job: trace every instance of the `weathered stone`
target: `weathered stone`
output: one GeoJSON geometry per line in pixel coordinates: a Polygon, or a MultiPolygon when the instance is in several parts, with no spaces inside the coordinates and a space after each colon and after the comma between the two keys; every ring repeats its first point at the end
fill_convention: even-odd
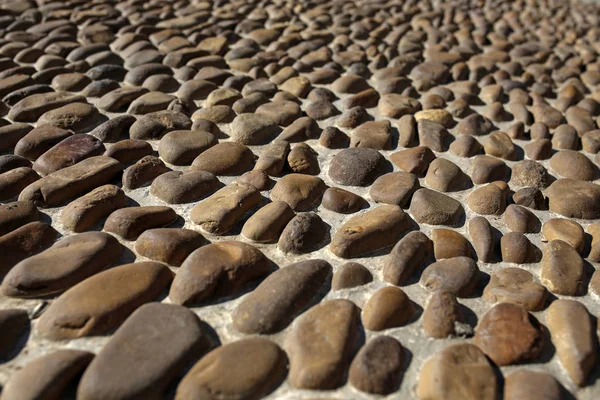
{"type": "Polygon", "coordinates": [[[390,253],[384,261],[383,276],[386,281],[396,285],[402,285],[412,278],[418,267],[420,267],[424,259],[432,251],[432,243],[424,233],[417,231],[410,232],[396,244],[390,253]]]}
{"type": "Polygon", "coordinates": [[[477,216],[473,218],[469,221],[468,228],[471,239],[479,260],[483,262],[491,262],[494,256],[495,250],[496,242],[492,228],[489,222],[486,218],[477,216]]]}
{"type": "Polygon", "coordinates": [[[585,306],[575,300],[559,299],[552,302],[548,310],[546,319],[548,328],[560,362],[573,382],[578,386],[585,385],[594,366],[597,358],[597,342],[589,313],[585,306]]]}
{"type": "Polygon", "coordinates": [[[549,210],[570,218],[593,219],[600,218],[600,186],[589,182],[580,181],[569,179],[559,179],[551,184],[546,193],[549,200],[549,210]]]}
{"type": "Polygon", "coordinates": [[[590,181],[595,179],[598,174],[598,169],[584,154],[571,150],[562,150],[553,155],[550,161],[550,167],[559,175],[565,178],[577,180],[590,181]]]}
{"type": "Polygon", "coordinates": [[[474,339],[474,343],[493,361],[500,366],[515,364],[535,360],[541,352],[543,345],[543,332],[540,323],[524,309],[517,305],[508,303],[501,303],[488,310],[479,321],[474,339]]]}
{"type": "Polygon", "coordinates": [[[96,156],[85,159],[74,165],[54,172],[34,182],[25,188],[19,196],[19,201],[33,201],[37,205],[41,207],[49,207],[60,204],[89,191],[112,180],[122,169],[122,165],[114,159],[106,156],[96,156]]]}
{"type": "Polygon", "coordinates": [[[575,296],[579,294],[582,288],[584,275],[584,266],[582,258],[576,250],[569,244],[560,240],[554,240],[548,243],[543,253],[541,264],[541,281],[548,290],[553,293],[562,295],[575,296]]]}
{"type": "Polygon", "coordinates": [[[353,262],[347,262],[338,267],[337,271],[334,274],[332,280],[332,290],[339,290],[361,286],[367,284],[373,280],[373,276],[369,270],[361,264],[353,262]]]}
{"type": "Polygon", "coordinates": [[[546,188],[550,183],[550,177],[545,167],[541,164],[532,160],[524,160],[517,163],[512,167],[511,184],[522,187],[527,187],[546,188]]]}
{"type": "Polygon", "coordinates": [[[232,140],[239,143],[247,145],[258,145],[268,143],[280,130],[277,124],[267,117],[258,114],[248,113],[237,115],[230,126],[232,140]]]}
{"type": "Polygon", "coordinates": [[[515,204],[511,204],[506,209],[503,216],[505,224],[511,231],[523,233],[531,233],[539,231],[540,222],[538,218],[530,211],[524,207],[515,204]]]}
{"type": "Polygon", "coordinates": [[[63,129],[72,130],[76,132],[84,132],[94,128],[106,119],[99,112],[94,106],[86,103],[73,102],[57,108],[48,111],[39,117],[38,124],[48,124],[63,129]]]}
{"type": "Polygon", "coordinates": [[[255,242],[268,243],[277,241],[282,232],[288,223],[295,215],[293,211],[288,204],[282,201],[275,201],[264,206],[251,216],[244,225],[241,232],[244,237],[255,242]]]}
{"type": "Polygon", "coordinates": [[[419,182],[415,175],[407,172],[392,172],[381,176],[374,181],[369,191],[370,196],[375,202],[396,205],[406,208],[409,204],[413,194],[419,187],[419,182]]]}
{"type": "Polygon", "coordinates": [[[435,154],[427,147],[419,146],[413,148],[402,150],[392,154],[389,159],[398,167],[402,170],[420,176],[424,176],[431,162],[435,159],[435,154]]]}
{"type": "Polygon", "coordinates": [[[40,93],[30,95],[16,103],[10,110],[8,116],[12,121],[19,122],[34,122],[38,120],[40,116],[49,111],[76,102],[85,102],[85,98],[83,96],[71,94],[66,92],[51,92],[47,93],[40,93]]]}
{"type": "Polygon", "coordinates": [[[273,183],[268,174],[264,171],[260,169],[255,169],[242,174],[236,181],[236,182],[249,185],[254,186],[257,190],[262,191],[270,189],[273,183]]]}
{"type": "Polygon", "coordinates": [[[134,116],[128,115],[120,115],[110,119],[92,130],[89,134],[104,142],[117,142],[128,135],[130,126],[137,120],[134,116]]]}
{"type": "Polygon", "coordinates": [[[463,214],[464,216],[464,210],[460,202],[436,191],[425,188],[421,188],[415,192],[412,198],[410,206],[410,212],[418,223],[424,223],[434,225],[455,225],[463,214]]]}
{"type": "Polygon", "coordinates": [[[346,214],[352,214],[368,206],[367,201],[361,197],[351,192],[340,188],[333,187],[328,189],[324,192],[321,204],[325,209],[339,213],[346,214]]]}
{"type": "Polygon", "coordinates": [[[506,208],[506,199],[508,190],[508,186],[503,181],[496,181],[482,187],[477,188],[470,193],[467,199],[467,203],[470,209],[476,213],[484,215],[499,215],[503,214],[506,208]]]}
{"type": "Polygon", "coordinates": [[[338,184],[350,186],[368,186],[379,176],[386,172],[387,167],[385,158],[376,150],[368,148],[349,148],[341,151],[333,157],[330,163],[328,172],[331,179],[338,184]]]}
{"type": "Polygon", "coordinates": [[[525,270],[518,268],[506,268],[500,270],[494,271],[491,275],[490,281],[484,290],[483,295],[484,300],[494,303],[508,303],[515,304],[529,311],[538,311],[544,308],[547,296],[546,288],[537,282],[531,273],[525,270]]]}
{"type": "Polygon", "coordinates": [[[168,386],[177,376],[183,372],[189,363],[203,355],[211,346],[208,332],[203,328],[201,320],[191,311],[183,307],[168,304],[150,303],[137,309],[112,336],[88,367],[82,377],[77,392],[77,398],[85,400],[98,400],[112,397],[125,398],[140,398],[155,400],[161,399],[168,386]],[[155,334],[147,334],[150,326],[155,334]],[[144,368],[140,368],[139,360],[143,360],[144,368]]]}
{"type": "Polygon", "coordinates": [[[400,207],[393,205],[381,205],[362,214],[352,217],[341,226],[338,229],[332,238],[329,248],[332,253],[339,257],[346,258],[358,257],[395,244],[401,234],[409,229],[409,220],[407,216],[400,207]]]}
{"type": "Polygon", "coordinates": [[[503,180],[510,170],[502,160],[486,155],[479,155],[474,158],[472,162],[473,170],[471,176],[473,183],[478,184],[489,183],[495,181],[503,180]]]}
{"type": "Polygon", "coordinates": [[[131,190],[139,188],[152,182],[157,177],[171,170],[157,157],[150,155],[142,158],[134,164],[128,167],[123,171],[122,182],[123,189],[131,190]]]}
{"type": "Polygon", "coordinates": [[[5,277],[0,288],[3,295],[13,297],[33,298],[61,292],[104,269],[118,260],[121,255],[123,248],[114,237],[102,232],[88,232],[63,238],[47,250],[24,260],[13,267],[5,277]],[[47,268],[50,264],[54,268],[47,268]]]}
{"type": "Polygon", "coordinates": [[[49,125],[43,125],[31,130],[16,143],[14,150],[14,154],[24,157],[30,160],[35,160],[56,145],[73,134],[73,132],[68,130],[63,129],[49,125]]]}
{"type": "Polygon", "coordinates": [[[236,176],[248,171],[254,167],[255,157],[251,150],[243,144],[232,142],[222,142],[209,148],[196,157],[192,164],[192,169],[208,172],[218,176],[236,176]]]}
{"type": "Polygon", "coordinates": [[[555,378],[546,373],[521,369],[512,373],[505,377],[504,390],[504,398],[507,400],[529,399],[534,400],[559,400],[564,399],[563,390],[561,386],[555,378]]]}
{"type": "Polygon", "coordinates": [[[173,278],[173,273],[163,264],[152,262],[142,262],[123,265],[101,272],[79,283],[58,297],[42,315],[37,324],[37,330],[42,336],[54,340],[68,339],[103,334],[116,327],[141,305],[158,297],[168,286],[173,278]]]}
{"type": "Polygon", "coordinates": [[[127,207],[116,210],[109,215],[104,225],[104,230],[115,234],[126,240],[135,240],[145,231],[149,229],[165,226],[175,221],[178,216],[172,208],[164,206],[138,206],[136,207],[127,207]]]}
{"type": "Polygon", "coordinates": [[[277,140],[269,145],[261,152],[254,168],[263,170],[268,174],[272,176],[279,176],[284,168],[290,148],[289,142],[282,140],[277,140]]]}
{"type": "Polygon", "coordinates": [[[288,155],[287,160],[289,166],[292,171],[296,173],[312,175],[318,175],[320,171],[318,160],[318,155],[316,151],[306,143],[299,143],[292,148],[288,155]]]}
{"type": "Polygon", "coordinates": [[[326,261],[317,259],[298,262],[281,268],[266,278],[256,289],[243,299],[232,315],[234,329],[247,334],[270,334],[280,331],[290,324],[295,317],[305,310],[321,289],[327,279],[331,274],[331,266],[326,261]]]}
{"type": "Polygon", "coordinates": [[[190,213],[190,217],[193,223],[200,225],[206,231],[212,234],[220,235],[232,229],[237,222],[249,211],[261,202],[260,192],[253,186],[244,184],[232,183],[219,190],[193,207],[190,213]]]}
{"type": "Polygon", "coordinates": [[[479,270],[475,261],[467,257],[457,257],[438,261],[428,266],[423,272],[419,281],[420,285],[430,291],[445,290],[459,297],[465,297],[471,294],[479,281],[479,270]]]}
{"type": "Polygon", "coordinates": [[[217,139],[212,133],[203,131],[192,131],[183,130],[179,131],[173,131],[168,133],[159,141],[158,152],[161,158],[168,163],[175,165],[190,165],[198,155],[210,148],[218,143],[217,139]]]}
{"type": "Polygon", "coordinates": [[[457,165],[446,159],[442,158],[435,158],[430,164],[425,177],[425,184],[430,188],[442,192],[458,191],[465,189],[471,185],[470,179],[457,165]]]}
{"type": "Polygon", "coordinates": [[[157,228],[147,230],[140,235],[136,241],[135,246],[135,251],[141,256],[173,266],[180,266],[190,253],[209,242],[199,233],[190,229],[170,228],[157,228]]]}
{"type": "Polygon", "coordinates": [[[21,261],[50,247],[59,233],[49,225],[43,222],[35,221],[26,224],[10,232],[0,236],[0,251],[3,255],[0,260],[0,273],[5,273],[21,261]]]}
{"type": "Polygon", "coordinates": [[[270,274],[270,262],[257,248],[245,243],[233,241],[221,241],[203,246],[191,253],[186,259],[179,270],[171,286],[169,296],[172,302],[183,305],[196,304],[213,299],[239,293],[247,283],[270,274]]]}
{"type": "Polygon", "coordinates": [[[199,200],[217,190],[221,185],[217,178],[212,174],[208,172],[191,170],[186,172],[178,171],[171,171],[163,174],[155,178],[152,183],[150,189],[150,193],[165,202],[171,204],[176,204],[187,203],[199,200]]]}
{"type": "Polygon", "coordinates": [[[30,323],[26,310],[22,309],[4,309],[0,311],[0,329],[3,333],[0,337],[0,360],[4,361],[9,359],[17,353],[19,343],[26,332],[29,329],[30,323]]]}
{"type": "Polygon", "coordinates": [[[105,152],[105,148],[101,141],[93,136],[85,134],[76,134],[66,138],[37,158],[33,165],[33,169],[43,176],[47,175],[64,168],[69,167],[85,159],[95,156],[101,155],[105,152]]]}
{"type": "Polygon", "coordinates": [[[428,302],[423,314],[423,327],[425,332],[429,337],[442,339],[455,334],[459,333],[458,325],[463,323],[464,317],[460,305],[453,294],[446,291],[441,290],[434,292],[428,302]]]}
{"type": "Polygon", "coordinates": [[[462,235],[458,232],[450,229],[434,229],[432,232],[432,236],[434,255],[435,259],[438,260],[447,258],[462,257],[472,257],[471,252],[471,247],[469,241],[462,235]]]}
{"type": "Polygon", "coordinates": [[[359,310],[352,302],[342,299],[337,299],[323,302],[311,308],[296,320],[286,338],[286,349],[290,358],[290,364],[289,381],[292,387],[306,389],[331,389],[339,386],[352,357],[352,351],[358,338],[359,320],[359,310]]]}
{"type": "Polygon", "coordinates": [[[329,231],[329,226],[315,213],[309,212],[296,215],[291,219],[282,232],[278,242],[278,248],[284,253],[299,254],[308,253],[318,248],[326,239],[329,231]]]}
{"type": "Polygon", "coordinates": [[[271,193],[271,199],[274,201],[285,201],[294,211],[304,211],[310,209],[312,205],[318,201],[327,187],[321,178],[311,176],[303,174],[288,174],[276,183],[271,193]]]}
{"type": "Polygon", "coordinates": [[[407,295],[399,288],[392,286],[388,286],[375,292],[367,302],[364,307],[362,317],[362,322],[366,329],[377,331],[398,327],[406,324],[410,319],[414,312],[413,306],[407,295]]]}
{"type": "Polygon", "coordinates": [[[3,389],[2,396],[8,400],[31,400],[38,399],[59,400],[65,396],[69,386],[74,384],[93,358],[94,354],[86,351],[70,349],[61,349],[49,353],[27,363],[24,367],[13,374],[3,389]]]}
{"type": "Polygon", "coordinates": [[[372,339],[365,345],[360,350],[352,362],[349,371],[349,380],[352,385],[363,392],[382,395],[391,393],[395,391],[401,382],[404,370],[405,358],[405,351],[401,344],[394,338],[387,336],[379,336],[372,339]]]}
{"type": "Polygon", "coordinates": [[[580,253],[582,253],[585,245],[585,234],[582,227],[576,222],[571,220],[556,218],[545,221],[542,227],[542,234],[547,241],[560,240],[569,244],[580,253]]]}
{"type": "Polygon", "coordinates": [[[279,385],[287,373],[287,358],[285,352],[274,343],[265,338],[247,338],[223,345],[212,351],[195,364],[178,385],[175,400],[187,400],[197,398],[214,398],[215,393],[232,399],[253,398],[260,398],[267,395],[279,385]]]}
{"type": "Polygon", "coordinates": [[[163,110],[146,114],[133,123],[130,128],[130,138],[144,140],[159,139],[168,132],[180,130],[189,130],[192,126],[192,122],[189,117],[181,112],[172,110],[163,110]]]}
{"type": "Polygon", "coordinates": [[[5,201],[13,199],[17,197],[23,189],[34,182],[41,178],[35,171],[28,167],[19,167],[0,174],[0,200],[5,201]]]}
{"type": "Polygon", "coordinates": [[[483,400],[493,400],[497,398],[497,382],[495,372],[484,354],[474,344],[462,343],[447,347],[427,360],[421,370],[416,390],[417,396],[421,399],[441,400],[446,399],[483,400]]]}

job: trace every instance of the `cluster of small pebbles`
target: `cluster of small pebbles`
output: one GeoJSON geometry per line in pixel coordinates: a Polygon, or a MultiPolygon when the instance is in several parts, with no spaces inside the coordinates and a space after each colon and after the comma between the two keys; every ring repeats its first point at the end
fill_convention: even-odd
{"type": "Polygon", "coordinates": [[[0,400],[307,399],[324,399],[517,400],[600,399],[600,324],[600,187],[600,8],[594,2],[549,0],[122,0],[0,0],[0,400]]]}

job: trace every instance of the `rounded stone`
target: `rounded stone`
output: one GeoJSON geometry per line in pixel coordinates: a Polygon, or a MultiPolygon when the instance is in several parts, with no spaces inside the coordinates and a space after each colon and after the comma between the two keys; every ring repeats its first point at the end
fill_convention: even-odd
{"type": "Polygon", "coordinates": [[[384,157],[376,149],[362,148],[355,148],[345,149],[336,154],[331,160],[328,173],[331,179],[338,184],[349,186],[365,186],[369,185],[379,176],[385,172],[387,165],[384,157]]]}

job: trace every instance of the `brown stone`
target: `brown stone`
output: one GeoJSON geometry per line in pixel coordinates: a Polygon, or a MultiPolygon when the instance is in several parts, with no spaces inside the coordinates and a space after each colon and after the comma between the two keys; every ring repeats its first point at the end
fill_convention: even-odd
{"type": "Polygon", "coordinates": [[[377,207],[362,214],[352,217],[341,226],[338,229],[333,236],[329,248],[332,253],[339,257],[346,258],[358,257],[395,244],[401,234],[409,229],[409,222],[407,216],[400,207],[392,205],[383,205],[377,207]]]}
{"type": "Polygon", "coordinates": [[[68,290],[55,300],[42,315],[37,324],[37,330],[42,336],[54,340],[70,339],[103,334],[115,328],[140,306],[157,298],[168,286],[173,278],[173,274],[165,265],[154,262],[142,262],[123,265],[99,273],[81,282],[68,290]]]}
{"type": "Polygon", "coordinates": [[[135,243],[135,250],[138,254],[151,260],[162,262],[169,265],[176,266],[180,266],[190,253],[202,246],[208,243],[200,233],[190,229],[172,228],[158,228],[146,230],[138,237],[135,243]]]}
{"type": "Polygon", "coordinates": [[[0,201],[7,201],[16,198],[25,187],[34,182],[40,179],[40,176],[32,169],[28,167],[19,167],[0,174],[0,201]]]}
{"type": "Polygon", "coordinates": [[[569,179],[559,179],[552,183],[546,192],[546,195],[549,199],[549,206],[550,210],[569,218],[592,219],[600,218],[600,186],[590,182],[580,181],[569,179]]]}
{"type": "Polygon", "coordinates": [[[252,241],[263,243],[269,243],[277,241],[281,233],[295,214],[288,204],[282,201],[275,201],[266,205],[260,209],[249,218],[244,225],[241,232],[244,237],[252,241]]]}
{"type": "Polygon", "coordinates": [[[136,207],[127,207],[119,209],[111,213],[104,224],[104,230],[120,236],[126,240],[136,240],[145,230],[164,226],[176,221],[177,215],[172,208],[164,206],[138,206],[136,207]]]}
{"type": "Polygon", "coordinates": [[[420,146],[402,150],[391,155],[389,160],[402,170],[422,177],[426,172],[431,162],[435,159],[435,154],[427,147],[420,146]]]}
{"type": "Polygon", "coordinates": [[[506,303],[500,303],[486,312],[477,325],[474,343],[493,361],[500,366],[522,363],[536,359],[541,352],[543,345],[543,332],[540,323],[524,309],[517,305],[506,303]]]}
{"type": "Polygon", "coordinates": [[[190,219],[196,224],[200,225],[202,229],[212,234],[220,235],[232,229],[237,222],[249,211],[258,205],[261,201],[260,193],[254,186],[236,183],[233,183],[222,188],[193,207],[190,213],[190,219]]]}
{"type": "Polygon", "coordinates": [[[560,384],[552,375],[541,372],[521,369],[512,373],[505,377],[504,388],[504,396],[505,400],[518,400],[522,399],[539,400],[564,400],[563,389],[560,384]]]}
{"type": "Polygon", "coordinates": [[[247,283],[270,274],[270,262],[257,248],[245,243],[233,241],[221,241],[201,247],[190,254],[181,266],[171,286],[169,296],[173,303],[182,305],[195,304],[212,299],[238,293],[247,283]]]}
{"type": "Polygon", "coordinates": [[[40,219],[40,215],[38,210],[34,203],[29,201],[18,201],[0,205],[0,235],[3,235],[12,231],[30,222],[36,221],[40,219]]]}
{"type": "Polygon", "coordinates": [[[13,374],[3,389],[2,396],[8,400],[32,400],[36,399],[59,400],[66,396],[69,386],[74,385],[81,374],[93,359],[94,354],[86,351],[70,349],[61,349],[49,353],[27,363],[24,367],[13,374]]]}
{"type": "Polygon", "coordinates": [[[540,221],[533,213],[526,208],[515,204],[511,204],[506,209],[503,216],[506,225],[512,232],[527,233],[533,233],[539,231],[540,221]]]}
{"type": "Polygon", "coordinates": [[[428,237],[423,233],[419,231],[410,232],[397,243],[384,261],[383,276],[386,281],[395,285],[404,285],[412,278],[418,267],[420,267],[426,256],[432,252],[432,243],[428,237]]]}
{"type": "Polygon", "coordinates": [[[410,206],[410,212],[414,218],[419,223],[423,223],[433,225],[455,225],[463,214],[464,216],[464,210],[460,202],[443,194],[427,188],[421,188],[415,192],[412,198],[410,206]]]}
{"type": "Polygon", "coordinates": [[[500,244],[502,259],[505,262],[521,264],[539,261],[539,250],[529,240],[524,234],[516,232],[510,232],[505,234],[501,237],[500,244]]]}
{"type": "Polygon", "coordinates": [[[83,232],[90,229],[103,218],[106,217],[116,210],[125,207],[127,203],[127,198],[122,190],[116,186],[112,185],[105,185],[97,188],[85,195],[75,200],[64,207],[61,213],[61,222],[65,228],[75,232],[83,232]]]}
{"type": "Polygon", "coordinates": [[[57,171],[31,184],[24,189],[19,196],[19,201],[34,201],[39,207],[49,207],[57,205],[86,193],[95,188],[111,181],[122,169],[122,165],[114,159],[104,156],[94,156],[86,159],[72,166],[57,171]]]}
{"type": "Polygon", "coordinates": [[[17,353],[19,349],[18,345],[24,335],[30,326],[30,323],[26,309],[4,309],[0,311],[0,329],[3,333],[0,337],[0,360],[4,361],[9,359],[17,353]]]}
{"type": "Polygon", "coordinates": [[[594,366],[597,358],[597,343],[590,315],[585,306],[575,300],[560,299],[553,301],[548,310],[546,319],[548,328],[560,362],[573,382],[580,387],[585,385],[594,366]]]}
{"type": "Polygon", "coordinates": [[[569,244],[580,253],[582,253],[585,245],[585,234],[581,225],[574,221],[566,219],[556,218],[552,218],[543,223],[542,230],[542,234],[547,241],[560,240],[569,244]]]}
{"type": "Polygon", "coordinates": [[[491,225],[487,219],[483,217],[478,216],[469,220],[468,227],[469,234],[478,258],[481,262],[491,262],[495,253],[496,240],[495,240],[491,225]]]}
{"type": "Polygon", "coordinates": [[[135,311],[111,337],[87,368],[78,386],[77,398],[84,400],[98,400],[112,397],[123,398],[143,398],[149,400],[158,400],[162,398],[168,386],[190,363],[203,355],[212,346],[209,334],[203,326],[201,321],[191,310],[171,304],[151,303],[142,306],[135,311]],[[141,359],[145,368],[139,368],[141,359]]]}
{"type": "Polygon", "coordinates": [[[338,267],[332,278],[332,290],[336,291],[361,286],[369,283],[374,279],[371,273],[367,268],[360,264],[355,262],[347,262],[338,267]]]}
{"type": "Polygon", "coordinates": [[[325,184],[321,178],[302,174],[288,174],[277,182],[271,192],[271,199],[274,201],[285,201],[294,211],[304,211],[310,209],[311,206],[320,199],[326,188],[325,184]]]}
{"type": "Polygon", "coordinates": [[[426,361],[421,370],[415,394],[421,399],[436,400],[456,399],[471,400],[495,400],[497,396],[497,382],[495,372],[486,357],[477,346],[467,343],[462,343],[449,346],[426,361]]]}
{"type": "Polygon", "coordinates": [[[60,240],[50,248],[38,254],[25,259],[12,268],[5,277],[0,288],[3,295],[12,297],[33,298],[61,292],[104,269],[118,260],[121,255],[123,248],[114,237],[102,232],[88,232],[66,237],[60,240]],[[47,268],[50,264],[54,268],[47,268]]]}
{"type": "Polygon", "coordinates": [[[359,333],[359,309],[350,301],[343,299],[335,299],[326,301],[314,306],[297,319],[286,337],[286,349],[290,359],[289,383],[292,387],[304,389],[319,389],[323,390],[335,388],[342,384],[342,379],[350,363],[353,349],[359,333]]]}
{"type": "Polygon", "coordinates": [[[368,206],[367,200],[351,192],[340,188],[333,187],[326,190],[323,195],[321,204],[325,209],[339,213],[346,214],[351,214],[359,211],[368,206]]]}
{"type": "Polygon", "coordinates": [[[584,266],[582,258],[576,250],[569,244],[560,240],[554,240],[548,243],[543,253],[541,264],[541,279],[542,283],[551,292],[557,294],[571,296],[575,296],[579,294],[582,288],[584,273],[584,266]]]}
{"type": "Polygon", "coordinates": [[[26,224],[6,234],[0,236],[0,254],[4,254],[0,259],[0,273],[4,274],[21,261],[50,247],[57,237],[58,232],[48,224],[43,222],[35,221],[26,224]]]}
{"type": "Polygon", "coordinates": [[[274,343],[264,338],[257,337],[243,339],[220,346],[199,360],[178,384],[175,400],[189,400],[201,398],[214,398],[216,392],[221,397],[236,399],[262,398],[267,395],[277,387],[285,377],[287,373],[287,358],[285,352],[274,343]]]}
{"type": "Polygon", "coordinates": [[[233,325],[236,330],[248,334],[271,334],[280,331],[290,324],[295,317],[304,311],[315,298],[331,274],[331,266],[325,260],[315,259],[294,263],[279,269],[266,278],[256,289],[243,299],[232,314],[233,325]]]}
{"type": "Polygon", "coordinates": [[[244,145],[234,142],[223,142],[211,147],[203,152],[195,158],[192,164],[192,169],[209,172],[219,176],[235,176],[240,175],[250,170],[254,167],[254,155],[250,149],[244,145]]]}
{"type": "Polygon", "coordinates": [[[142,158],[134,164],[128,167],[123,171],[122,182],[123,188],[130,190],[139,188],[152,182],[158,176],[170,171],[170,169],[157,157],[150,155],[142,158]]]}
{"type": "Polygon", "coordinates": [[[379,336],[372,339],[365,345],[361,349],[351,363],[349,371],[349,381],[356,388],[363,392],[382,395],[389,394],[395,391],[399,385],[403,377],[405,360],[405,351],[401,344],[395,339],[389,336],[379,336]]]}
{"type": "Polygon", "coordinates": [[[475,261],[467,257],[457,257],[441,260],[429,265],[423,272],[419,282],[421,286],[430,291],[445,290],[459,297],[465,297],[470,295],[474,290],[479,280],[479,270],[475,261]]]}
{"type": "Polygon", "coordinates": [[[377,331],[398,327],[406,324],[410,319],[414,312],[413,306],[407,295],[399,288],[392,286],[388,286],[377,291],[372,295],[365,305],[363,310],[362,319],[363,324],[366,329],[377,331]]]}
{"type": "Polygon", "coordinates": [[[179,171],[171,171],[163,174],[155,178],[151,184],[150,191],[152,195],[169,204],[179,204],[197,201],[217,190],[222,185],[214,175],[208,172],[189,170],[185,172],[179,171]]]}
{"type": "Polygon", "coordinates": [[[432,232],[432,236],[434,255],[435,259],[437,260],[456,257],[471,257],[471,249],[469,241],[461,234],[451,229],[434,229],[432,232]]]}
{"type": "Polygon", "coordinates": [[[446,291],[441,290],[433,293],[423,313],[423,327],[425,332],[429,337],[442,339],[455,334],[459,333],[458,325],[463,323],[464,317],[460,305],[457,301],[455,296],[451,293],[446,291]]]}

